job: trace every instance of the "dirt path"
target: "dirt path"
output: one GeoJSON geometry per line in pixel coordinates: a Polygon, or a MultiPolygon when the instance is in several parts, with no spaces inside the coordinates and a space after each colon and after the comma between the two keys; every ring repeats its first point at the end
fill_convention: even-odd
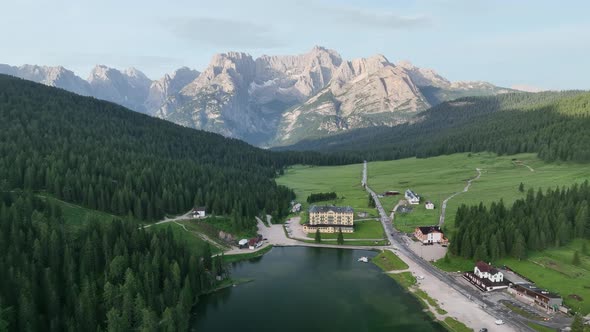
{"type": "Polygon", "coordinates": [[[176,221],[170,221],[177,225],[181,226],[185,231],[193,234],[197,236],[203,240],[210,243],[218,248],[223,251],[228,249],[224,246],[220,244],[206,235],[202,233],[188,230],[184,224],[179,223],[176,221]]]}
{"type": "Polygon", "coordinates": [[[513,161],[513,164],[516,166],[520,166],[527,167],[531,172],[535,172],[535,170],[530,166],[526,164],[525,164],[521,161],[513,161]]]}
{"type": "Polygon", "coordinates": [[[458,195],[462,193],[468,192],[472,184],[472,181],[477,180],[481,177],[481,170],[480,168],[476,168],[477,174],[475,177],[468,180],[467,181],[466,185],[462,191],[454,193],[443,201],[441,207],[441,213],[439,218],[439,222],[438,226],[442,227],[444,223],[445,219],[447,204],[449,200],[458,195]]]}

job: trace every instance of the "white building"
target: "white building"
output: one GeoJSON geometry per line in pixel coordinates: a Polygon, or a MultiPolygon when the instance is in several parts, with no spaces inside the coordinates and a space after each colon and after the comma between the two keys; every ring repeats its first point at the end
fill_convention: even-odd
{"type": "Polygon", "coordinates": [[[413,205],[416,205],[420,203],[420,196],[416,194],[416,193],[409,189],[405,191],[405,197],[408,202],[413,205]]]}
{"type": "Polygon", "coordinates": [[[415,228],[414,237],[424,244],[428,244],[437,243],[445,244],[448,242],[444,235],[444,234],[439,226],[424,226],[415,228]]]}
{"type": "Polygon", "coordinates": [[[469,272],[464,273],[464,277],[474,285],[483,291],[490,291],[507,288],[508,286],[508,281],[504,279],[504,274],[497,269],[486,263],[482,261],[478,261],[474,268],[473,273],[469,272]]]}
{"type": "Polygon", "coordinates": [[[490,265],[482,261],[478,261],[474,268],[474,274],[482,279],[488,279],[489,281],[499,283],[504,281],[504,277],[503,273],[498,270],[494,268],[490,265]]]}
{"type": "Polygon", "coordinates": [[[292,208],[291,212],[293,213],[297,213],[300,212],[302,205],[299,203],[297,203],[293,205],[292,208]]]}
{"type": "Polygon", "coordinates": [[[429,210],[433,210],[435,207],[433,202],[429,201],[428,200],[425,204],[425,208],[429,210]]]}
{"type": "Polygon", "coordinates": [[[202,218],[206,217],[206,211],[204,207],[197,207],[199,208],[194,208],[191,212],[192,217],[195,218],[202,218]]]}

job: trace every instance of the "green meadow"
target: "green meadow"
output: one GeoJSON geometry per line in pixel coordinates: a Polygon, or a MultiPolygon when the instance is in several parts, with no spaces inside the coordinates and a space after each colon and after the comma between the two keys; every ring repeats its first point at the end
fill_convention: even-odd
{"type": "MultiPolygon", "coordinates": [[[[406,214],[400,213],[396,214],[396,227],[404,231],[411,232],[417,226],[438,224],[441,202],[454,193],[463,190],[468,179],[473,178],[477,175],[476,168],[480,168],[482,173],[480,178],[474,181],[468,192],[457,195],[448,201],[445,223],[447,227],[452,228],[456,211],[460,204],[476,205],[482,202],[486,204],[503,199],[506,204],[510,204],[517,199],[524,197],[529,187],[535,190],[559,186],[567,186],[590,179],[590,168],[583,164],[563,163],[546,163],[537,158],[535,154],[521,154],[502,157],[492,153],[463,153],[423,159],[413,158],[391,161],[368,162],[368,182],[370,187],[378,193],[391,190],[400,192],[400,196],[388,196],[381,199],[385,209],[390,211],[402,197],[406,189],[412,189],[422,197],[422,203],[428,200],[435,202],[435,210],[426,210],[423,203],[413,207],[413,212],[406,214]],[[524,185],[524,192],[518,191],[521,181],[524,185]],[[524,165],[531,167],[533,171],[524,165]]],[[[349,205],[357,211],[365,211],[377,217],[376,209],[368,208],[368,196],[361,186],[362,164],[340,166],[311,167],[298,165],[287,169],[284,176],[278,177],[277,182],[293,189],[297,196],[297,200],[303,204],[303,212],[309,207],[305,200],[312,193],[335,191],[340,199],[325,202],[326,204],[349,205]]]]}

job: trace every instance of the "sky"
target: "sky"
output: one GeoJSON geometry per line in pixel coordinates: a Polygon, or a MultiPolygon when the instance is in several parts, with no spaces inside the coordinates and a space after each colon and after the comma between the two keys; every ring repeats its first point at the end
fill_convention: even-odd
{"type": "Polygon", "coordinates": [[[99,1],[77,0],[0,0],[0,62],[12,65],[32,64],[45,65],[62,65],[85,79],[97,63],[119,68],[136,67],[154,80],[184,65],[202,71],[216,52],[241,51],[256,56],[306,53],[317,44],[335,50],[347,59],[383,54],[392,62],[407,59],[417,66],[431,68],[450,80],[481,80],[507,87],[518,85],[544,89],[590,89],[590,1],[500,0],[489,1],[467,0],[354,0],[273,0],[218,0],[212,1],[190,0],[103,0],[99,1]]]}

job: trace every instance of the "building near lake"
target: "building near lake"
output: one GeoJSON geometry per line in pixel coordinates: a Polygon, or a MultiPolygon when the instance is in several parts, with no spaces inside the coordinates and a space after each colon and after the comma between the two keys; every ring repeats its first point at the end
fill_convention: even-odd
{"type": "Polygon", "coordinates": [[[341,231],[344,233],[352,233],[354,230],[354,210],[349,206],[344,207],[334,206],[318,206],[314,205],[309,208],[309,215],[308,222],[303,225],[303,230],[308,233],[314,233],[318,230],[322,233],[333,233],[341,231]]]}
{"type": "Polygon", "coordinates": [[[420,196],[416,194],[416,193],[409,189],[407,189],[405,193],[405,197],[408,202],[413,205],[416,205],[420,203],[420,196]]]}
{"type": "Polygon", "coordinates": [[[444,234],[439,226],[424,226],[415,228],[414,237],[424,244],[432,244],[434,243],[447,244],[449,240],[444,237],[444,234]]]}
{"type": "Polygon", "coordinates": [[[509,293],[515,296],[515,298],[530,305],[535,305],[547,310],[556,311],[560,310],[563,305],[563,298],[557,294],[538,287],[530,283],[518,284],[512,285],[508,290],[509,293]]]}
{"type": "Polygon", "coordinates": [[[483,291],[489,291],[507,288],[509,284],[507,280],[504,279],[504,274],[500,270],[495,268],[490,264],[486,263],[482,261],[478,261],[475,266],[473,272],[473,273],[467,271],[464,275],[465,278],[478,288],[483,291]]]}

